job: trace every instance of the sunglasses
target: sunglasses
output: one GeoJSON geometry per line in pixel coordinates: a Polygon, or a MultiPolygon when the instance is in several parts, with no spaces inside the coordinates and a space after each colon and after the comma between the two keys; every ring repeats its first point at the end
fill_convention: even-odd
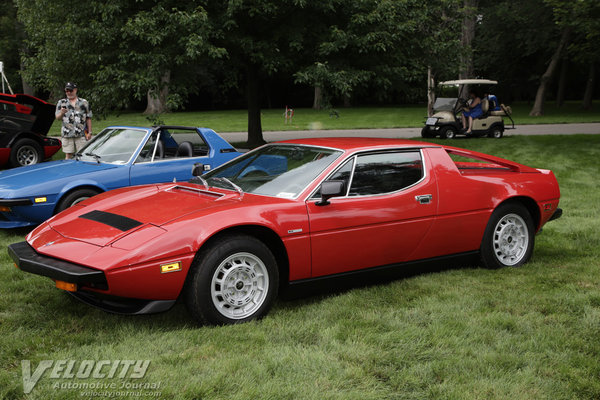
{"type": "Polygon", "coordinates": [[[73,89],[65,89],[65,92],[73,92],[73,89]]]}

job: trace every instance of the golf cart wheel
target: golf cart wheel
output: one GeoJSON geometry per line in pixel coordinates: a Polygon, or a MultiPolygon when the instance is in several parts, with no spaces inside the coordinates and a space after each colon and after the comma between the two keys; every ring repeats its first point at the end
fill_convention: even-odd
{"type": "Polygon", "coordinates": [[[440,138],[445,139],[453,139],[455,138],[457,133],[456,129],[450,126],[445,126],[447,127],[442,127],[440,130],[440,138]]]}
{"type": "Polygon", "coordinates": [[[38,143],[31,139],[23,138],[19,140],[12,146],[10,154],[10,165],[13,167],[17,167],[36,164],[43,160],[43,149],[38,143]]]}
{"type": "Polygon", "coordinates": [[[496,138],[498,139],[503,137],[503,131],[502,129],[498,127],[494,127],[490,133],[488,133],[488,137],[492,138],[496,138]]]}
{"type": "Polygon", "coordinates": [[[436,135],[435,131],[432,132],[431,128],[428,126],[426,126],[422,128],[421,134],[422,138],[434,138],[436,135]]]}

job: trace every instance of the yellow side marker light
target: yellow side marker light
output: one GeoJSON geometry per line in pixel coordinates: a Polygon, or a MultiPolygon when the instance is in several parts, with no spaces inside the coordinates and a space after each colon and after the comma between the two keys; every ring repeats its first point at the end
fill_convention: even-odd
{"type": "Polygon", "coordinates": [[[73,283],[66,282],[58,280],[56,280],[55,283],[57,288],[60,289],[67,291],[73,292],[77,291],[77,284],[73,283]]]}
{"type": "Polygon", "coordinates": [[[36,197],[38,198],[34,198],[34,202],[37,203],[43,203],[47,201],[47,198],[45,197],[36,197]]]}
{"type": "Polygon", "coordinates": [[[11,208],[7,206],[0,206],[0,212],[11,212],[11,208]]]}
{"type": "Polygon", "coordinates": [[[171,272],[180,271],[182,267],[180,261],[176,262],[167,264],[164,264],[160,266],[161,273],[167,273],[171,272]]]}

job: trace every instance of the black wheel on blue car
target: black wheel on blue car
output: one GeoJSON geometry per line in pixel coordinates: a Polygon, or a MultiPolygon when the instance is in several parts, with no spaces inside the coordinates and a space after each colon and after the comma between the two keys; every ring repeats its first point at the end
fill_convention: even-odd
{"type": "Polygon", "coordinates": [[[63,211],[72,206],[82,201],[87,199],[100,193],[100,191],[90,188],[83,188],[81,189],[77,189],[69,193],[63,197],[60,201],[58,206],[56,210],[57,213],[63,211]]]}
{"type": "Polygon", "coordinates": [[[447,127],[442,127],[440,130],[440,138],[445,139],[452,139],[456,137],[456,133],[457,133],[456,129],[451,126],[445,126],[447,127]]]}
{"type": "Polygon", "coordinates": [[[532,217],[526,207],[520,203],[514,202],[510,202],[500,205],[492,214],[487,225],[480,248],[481,260],[484,266],[488,268],[498,268],[510,266],[517,267],[521,266],[529,260],[533,252],[535,236],[535,229],[532,217]]]}
{"type": "Polygon", "coordinates": [[[23,138],[18,140],[11,146],[10,159],[10,164],[12,167],[16,167],[37,164],[43,160],[43,150],[39,143],[29,138],[23,138]]]}
{"type": "Polygon", "coordinates": [[[253,237],[245,235],[230,235],[222,237],[200,250],[190,269],[183,293],[187,308],[194,318],[200,322],[218,325],[240,323],[260,318],[267,314],[277,295],[279,276],[276,260],[269,248],[261,241],[253,237]]]}

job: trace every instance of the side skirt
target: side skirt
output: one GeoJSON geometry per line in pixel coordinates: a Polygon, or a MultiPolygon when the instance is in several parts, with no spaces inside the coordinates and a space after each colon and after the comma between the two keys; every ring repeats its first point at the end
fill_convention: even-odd
{"type": "Polygon", "coordinates": [[[477,265],[479,260],[479,251],[471,251],[451,255],[381,266],[312,278],[297,280],[289,282],[282,295],[285,298],[292,298],[308,296],[316,294],[328,293],[376,284],[378,284],[431,272],[438,272],[460,266],[468,265],[470,266],[477,265]]]}

